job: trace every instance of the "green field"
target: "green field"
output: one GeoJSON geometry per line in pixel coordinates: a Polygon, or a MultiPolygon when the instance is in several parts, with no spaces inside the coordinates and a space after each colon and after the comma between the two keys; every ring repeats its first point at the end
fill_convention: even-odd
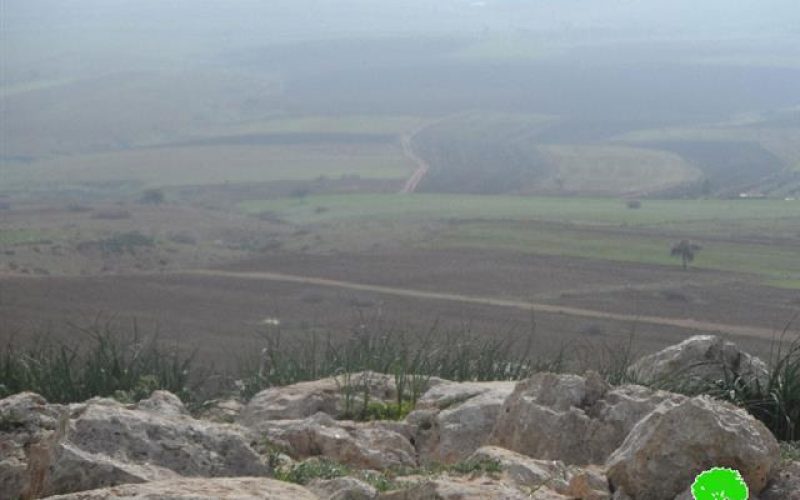
{"type": "MultiPolygon", "coordinates": [[[[503,249],[530,253],[668,265],[675,265],[678,261],[669,256],[669,249],[674,240],[666,236],[643,234],[605,234],[561,227],[546,227],[504,222],[461,224],[442,233],[432,243],[437,246],[503,249]]],[[[779,246],[764,244],[721,242],[706,243],[697,256],[694,267],[758,274],[774,284],[786,287],[796,287],[800,273],[800,262],[796,246],[779,246]]]]}
{"type": "Polygon", "coordinates": [[[301,200],[278,199],[246,201],[239,206],[247,213],[273,212],[289,220],[304,223],[346,218],[370,217],[450,219],[467,219],[536,221],[570,223],[600,226],[650,226],[704,223],[697,231],[713,230],[719,222],[741,222],[740,228],[762,228],[765,222],[773,219],[788,220],[800,230],[800,203],[777,200],[646,200],[640,209],[628,209],[624,201],[613,198],[484,196],[479,195],[427,194],[401,195],[364,194],[343,196],[316,196],[301,200]],[[323,205],[329,210],[317,214],[315,208],[323,205]]]}
{"type": "Polygon", "coordinates": [[[0,166],[5,188],[33,187],[44,184],[56,188],[89,184],[126,182],[149,186],[204,185],[225,183],[264,182],[284,180],[313,180],[321,176],[336,178],[346,175],[357,175],[363,178],[400,179],[408,176],[415,166],[403,156],[399,145],[349,145],[281,146],[226,146],[174,147],[63,157],[29,164],[0,166]]]}
{"type": "Polygon", "coordinates": [[[358,232],[367,224],[386,224],[385,230],[403,235],[405,228],[418,239],[421,233],[415,231],[422,224],[440,221],[456,222],[417,244],[447,247],[497,248],[523,252],[659,264],[675,264],[668,252],[670,244],[680,238],[692,238],[704,245],[695,263],[696,267],[758,274],[768,281],[784,286],[794,286],[800,277],[800,261],[797,248],[800,243],[800,203],[774,200],[669,200],[645,201],[641,209],[630,209],[619,199],[448,195],[417,194],[413,195],[376,195],[324,196],[266,201],[251,201],[240,204],[246,213],[269,213],[294,224],[335,227],[339,238],[346,242],[345,234],[358,232]]]}
{"type": "Polygon", "coordinates": [[[311,115],[309,116],[293,116],[277,117],[270,120],[253,122],[228,128],[228,131],[234,131],[239,133],[364,133],[401,135],[420,125],[426,119],[416,116],[392,115],[311,115]]]}
{"type": "Polygon", "coordinates": [[[0,229],[0,244],[13,246],[14,245],[31,244],[50,240],[47,236],[51,236],[47,231],[32,229],[18,229],[0,229]]]}

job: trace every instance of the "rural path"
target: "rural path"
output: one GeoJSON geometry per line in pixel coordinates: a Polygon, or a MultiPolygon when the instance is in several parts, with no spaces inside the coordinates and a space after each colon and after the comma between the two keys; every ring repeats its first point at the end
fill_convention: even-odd
{"type": "Polygon", "coordinates": [[[433,123],[427,123],[418,127],[408,134],[401,136],[401,146],[404,155],[412,161],[417,167],[401,189],[400,194],[407,194],[415,192],[418,185],[428,172],[429,168],[429,164],[416,153],[413,148],[412,142],[415,136],[433,123]]]}
{"type": "Polygon", "coordinates": [[[653,316],[644,316],[615,313],[565,306],[530,302],[518,300],[476,296],[366,284],[337,280],[270,272],[240,272],[216,270],[192,270],[174,274],[206,276],[240,279],[285,282],[338,288],[420,299],[437,300],[530,310],[539,312],[597,319],[612,320],[675,327],[707,333],[724,333],[741,336],[771,339],[777,334],[774,330],[752,326],[726,324],[688,319],[653,316]]]}
{"type": "Polygon", "coordinates": [[[415,192],[418,185],[427,173],[429,169],[429,164],[415,153],[411,144],[413,137],[422,129],[420,129],[409,135],[405,135],[401,138],[402,152],[418,166],[401,189],[400,194],[407,194],[415,192]]]}
{"type": "Polygon", "coordinates": [[[447,120],[470,114],[470,111],[445,116],[423,123],[410,132],[401,136],[401,145],[403,154],[413,162],[417,167],[400,191],[400,194],[409,194],[415,192],[419,184],[428,172],[430,168],[429,164],[414,151],[412,142],[415,137],[427,128],[447,120]]]}

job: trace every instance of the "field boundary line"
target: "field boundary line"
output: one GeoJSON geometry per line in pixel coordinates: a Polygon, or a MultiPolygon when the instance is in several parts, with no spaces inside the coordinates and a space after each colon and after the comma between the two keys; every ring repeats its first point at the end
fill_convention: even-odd
{"type": "Polygon", "coordinates": [[[707,333],[724,333],[740,336],[772,339],[777,332],[771,329],[753,326],[733,325],[697,320],[644,315],[635,315],[607,312],[589,309],[508,299],[476,296],[367,284],[323,278],[271,272],[257,272],[210,270],[199,269],[172,273],[178,275],[190,275],[238,279],[272,281],[339,288],[421,299],[439,300],[529,310],[537,312],[587,318],[639,323],[675,327],[707,333]]]}

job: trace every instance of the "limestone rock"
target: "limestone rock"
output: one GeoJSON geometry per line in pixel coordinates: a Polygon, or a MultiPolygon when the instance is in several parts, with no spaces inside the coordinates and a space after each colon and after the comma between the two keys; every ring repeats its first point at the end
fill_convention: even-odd
{"type": "Polygon", "coordinates": [[[244,408],[242,403],[234,399],[224,399],[220,400],[213,400],[203,403],[202,407],[198,415],[198,419],[219,423],[234,423],[239,417],[244,408]]]}
{"type": "Polygon", "coordinates": [[[142,411],[146,411],[168,417],[188,416],[189,413],[179,398],[175,395],[167,391],[158,390],[153,392],[149,398],[141,400],[136,404],[135,408],[142,411]]]}
{"type": "Polygon", "coordinates": [[[608,481],[602,468],[595,466],[582,467],[565,465],[563,462],[550,460],[537,460],[515,452],[494,446],[486,446],[479,449],[471,456],[469,460],[494,460],[500,464],[502,471],[501,476],[504,483],[512,484],[521,489],[527,489],[547,488],[559,494],[572,498],[578,498],[588,500],[607,500],[612,499],[608,481]]]}
{"type": "Polygon", "coordinates": [[[480,461],[492,460],[500,464],[504,480],[519,487],[525,487],[534,489],[545,486],[557,491],[567,491],[571,475],[567,466],[559,461],[533,459],[527,456],[505,449],[493,446],[485,446],[478,449],[469,459],[480,461]]]}
{"type": "Polygon", "coordinates": [[[769,483],[767,488],[760,495],[761,500],[800,500],[800,462],[795,461],[781,468],[775,476],[769,483]]]}
{"type": "Polygon", "coordinates": [[[661,403],[668,402],[676,403],[686,398],[661,391],[657,391],[638,386],[623,386],[612,389],[595,373],[590,372],[584,377],[566,374],[541,373],[519,383],[506,401],[490,438],[490,443],[540,459],[559,460],[571,465],[581,465],[603,463],[614,450],[619,446],[636,423],[661,403]]]}
{"type": "Polygon", "coordinates": [[[57,496],[49,497],[50,500],[97,500],[114,499],[147,500],[218,500],[222,498],[234,500],[319,500],[317,496],[301,486],[265,478],[249,478],[178,478],[169,480],[137,484],[128,484],[57,496]]]}
{"type": "Polygon", "coordinates": [[[443,383],[426,392],[418,403],[416,411],[409,415],[406,421],[416,428],[414,439],[422,461],[450,464],[466,459],[477,449],[487,442],[505,400],[513,391],[516,384],[512,382],[494,382],[490,383],[443,383]]]}
{"type": "Polygon", "coordinates": [[[602,468],[595,466],[590,466],[583,468],[575,468],[571,470],[569,483],[564,490],[557,490],[561,493],[573,498],[578,498],[582,500],[611,500],[612,496],[609,486],[609,482],[602,468]]]}
{"type": "Polygon", "coordinates": [[[709,335],[700,335],[691,337],[682,342],[640,359],[629,368],[629,374],[635,378],[649,384],[659,384],[678,381],[683,384],[696,385],[703,385],[735,376],[741,376],[742,380],[765,387],[769,378],[767,365],[760,359],[742,351],[734,344],[717,336],[709,335]]]}
{"type": "Polygon", "coordinates": [[[23,392],[0,400],[0,483],[4,495],[9,498],[36,497],[44,493],[47,471],[51,459],[50,455],[54,444],[65,432],[67,409],[60,405],[49,405],[43,397],[30,392],[23,392]]]}
{"type": "Polygon", "coordinates": [[[754,495],[763,490],[779,458],[778,444],[767,428],[743,410],[723,402],[701,396],[686,400],[678,405],[662,404],[636,425],[623,443],[608,460],[608,476],[613,486],[640,500],[669,500],[685,490],[699,473],[714,466],[729,467],[739,470],[754,495]]]}
{"type": "Polygon", "coordinates": [[[415,409],[420,410],[444,410],[462,403],[476,396],[487,392],[494,391],[504,392],[513,390],[515,382],[462,382],[439,381],[430,388],[424,392],[417,402],[415,409]]]}
{"type": "Polygon", "coordinates": [[[67,493],[126,483],[137,483],[174,478],[178,475],[189,476],[264,476],[270,471],[261,458],[250,446],[245,429],[199,421],[185,415],[183,405],[170,393],[157,393],[138,405],[126,406],[109,399],[97,398],[67,407],[47,404],[41,397],[27,393],[0,400],[0,419],[5,422],[10,432],[3,432],[0,441],[0,476],[3,480],[4,489],[16,496],[67,493]]]}
{"type": "Polygon", "coordinates": [[[366,371],[353,374],[327,378],[314,381],[299,383],[287,386],[270,388],[256,394],[246,405],[239,418],[240,423],[247,426],[255,426],[264,421],[273,420],[293,420],[306,418],[320,412],[336,417],[341,416],[346,409],[346,395],[349,393],[352,400],[357,402],[366,389],[371,400],[394,401],[397,394],[394,377],[390,375],[366,371]]]}
{"type": "Polygon", "coordinates": [[[292,458],[324,457],[353,467],[369,469],[383,469],[395,466],[413,466],[417,464],[415,450],[407,436],[410,432],[401,423],[383,422],[375,422],[361,423],[335,420],[325,413],[319,413],[311,417],[300,420],[279,420],[263,422],[257,427],[257,431],[273,444],[283,448],[292,458]]]}
{"type": "Polygon", "coordinates": [[[397,490],[385,493],[379,496],[379,500],[479,500],[492,499],[515,500],[529,499],[546,500],[566,500],[567,497],[559,495],[546,488],[541,488],[533,494],[519,490],[494,479],[483,477],[474,478],[458,477],[441,477],[437,478],[424,480],[405,489],[397,490]]]}
{"type": "Polygon", "coordinates": [[[351,477],[343,477],[335,479],[327,480],[316,479],[310,482],[306,487],[321,498],[327,500],[372,500],[378,497],[378,491],[370,485],[351,477]]]}

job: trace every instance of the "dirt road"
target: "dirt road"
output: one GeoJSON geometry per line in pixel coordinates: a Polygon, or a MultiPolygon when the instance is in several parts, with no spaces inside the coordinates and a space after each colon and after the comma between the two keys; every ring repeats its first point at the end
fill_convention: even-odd
{"type": "Polygon", "coordinates": [[[776,332],[770,329],[751,326],[726,324],[688,319],[653,316],[640,316],[606,312],[595,310],[515,300],[428,291],[366,284],[337,280],[269,272],[239,272],[215,270],[193,270],[176,274],[222,277],[247,280],[262,280],[305,284],[317,286],[331,287],[422,299],[451,301],[465,303],[522,309],[551,314],[561,314],[570,316],[676,327],[703,333],[723,333],[769,340],[775,336],[776,332]]]}
{"type": "Polygon", "coordinates": [[[409,135],[405,135],[401,138],[402,152],[418,166],[406,182],[400,192],[402,194],[414,193],[418,185],[427,173],[429,169],[429,165],[420,157],[414,152],[412,144],[413,137],[421,131],[425,127],[421,127],[409,135]]]}

